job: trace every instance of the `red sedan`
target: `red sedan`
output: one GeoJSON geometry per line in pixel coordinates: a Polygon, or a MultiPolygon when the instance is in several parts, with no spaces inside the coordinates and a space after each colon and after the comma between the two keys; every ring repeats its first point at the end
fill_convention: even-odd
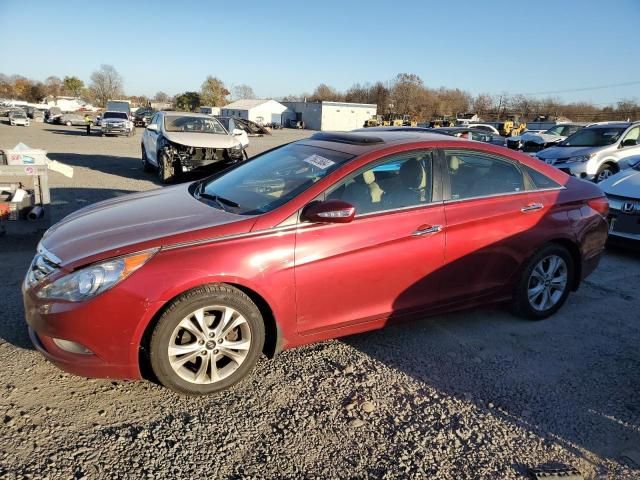
{"type": "Polygon", "coordinates": [[[268,151],[205,180],[121,197],[80,209],[51,228],[44,236],[23,285],[26,316],[33,344],[50,360],[64,370],[83,376],[138,379],[148,372],[167,387],[188,394],[208,394],[228,387],[248,375],[261,353],[271,356],[287,348],[382,327],[392,321],[507,301],[517,315],[536,320],[553,315],[598,263],[607,240],[607,201],[596,185],[571,177],[530,157],[499,147],[432,134],[377,132],[373,133],[324,133],[268,151]]]}

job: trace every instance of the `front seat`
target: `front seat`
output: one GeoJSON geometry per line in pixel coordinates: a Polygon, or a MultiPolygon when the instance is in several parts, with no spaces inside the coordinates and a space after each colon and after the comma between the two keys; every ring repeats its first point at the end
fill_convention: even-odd
{"type": "Polygon", "coordinates": [[[404,162],[399,169],[399,173],[400,185],[390,191],[385,193],[383,200],[385,204],[385,208],[400,208],[418,204],[426,201],[426,188],[427,182],[426,173],[421,163],[416,159],[411,159],[404,162]]]}
{"type": "Polygon", "coordinates": [[[342,194],[342,200],[349,203],[355,207],[356,214],[369,212],[372,210],[373,206],[370,190],[364,178],[363,173],[353,178],[352,182],[346,185],[342,194]]]}

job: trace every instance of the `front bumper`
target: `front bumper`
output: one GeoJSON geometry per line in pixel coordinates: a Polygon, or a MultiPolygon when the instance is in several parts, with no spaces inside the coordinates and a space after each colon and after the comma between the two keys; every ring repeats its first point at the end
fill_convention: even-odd
{"type": "Polygon", "coordinates": [[[141,379],[138,357],[139,349],[140,325],[145,325],[151,318],[151,312],[159,306],[147,303],[146,299],[127,291],[115,288],[85,302],[69,302],[44,300],[36,296],[34,290],[23,285],[23,297],[26,320],[32,342],[38,351],[59,368],[73,374],[86,377],[126,379],[141,379]],[[92,353],[73,353],[62,348],[53,339],[65,340],[79,344],[88,349],[92,353]]]}
{"type": "Polygon", "coordinates": [[[640,212],[636,213],[625,213],[614,206],[618,206],[615,199],[610,199],[610,211],[607,219],[609,224],[609,236],[614,237],[631,240],[640,241],[640,212]]]}
{"type": "MultiPolygon", "coordinates": [[[[550,163],[551,165],[569,175],[585,180],[593,181],[596,175],[588,173],[588,162],[556,162],[554,163],[550,163]]],[[[538,158],[539,160],[547,163],[545,159],[538,158]]]]}
{"type": "Polygon", "coordinates": [[[124,127],[116,126],[104,125],[104,123],[101,127],[101,131],[103,134],[114,135],[125,135],[130,133],[132,129],[128,128],[125,125],[124,127]]]}

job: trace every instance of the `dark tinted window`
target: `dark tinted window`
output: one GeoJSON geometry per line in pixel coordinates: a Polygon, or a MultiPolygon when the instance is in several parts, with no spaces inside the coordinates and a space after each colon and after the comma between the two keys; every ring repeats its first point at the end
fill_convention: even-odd
{"type": "Polygon", "coordinates": [[[528,173],[536,188],[542,189],[549,188],[556,188],[561,186],[558,183],[532,168],[525,165],[523,165],[524,169],[528,173]]]}
{"type": "Polygon", "coordinates": [[[340,199],[352,204],[356,210],[356,215],[396,209],[424,204],[431,202],[433,177],[432,172],[432,157],[429,151],[417,151],[393,156],[383,162],[359,171],[334,186],[327,195],[327,199],[340,199]]]}
{"type": "Polygon", "coordinates": [[[515,164],[505,159],[500,159],[477,152],[461,151],[446,151],[445,155],[450,177],[451,191],[451,200],[462,199],[523,191],[525,189],[522,174],[515,164]]]}

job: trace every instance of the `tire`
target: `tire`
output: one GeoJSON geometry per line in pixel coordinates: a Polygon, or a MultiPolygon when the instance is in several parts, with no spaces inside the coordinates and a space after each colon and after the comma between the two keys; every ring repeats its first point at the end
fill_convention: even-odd
{"type": "Polygon", "coordinates": [[[518,316],[533,320],[541,320],[554,314],[564,304],[571,290],[575,269],[574,261],[570,253],[565,247],[555,244],[550,244],[543,247],[527,261],[518,280],[512,302],[512,312],[518,316]],[[558,262],[554,270],[552,262],[554,259],[558,262]],[[545,302],[545,295],[547,295],[548,302],[545,302]]]}
{"type": "Polygon", "coordinates": [[[173,301],[159,319],[151,336],[149,348],[149,360],[153,373],[162,385],[179,393],[190,395],[206,395],[224,390],[246,377],[254,367],[263,349],[265,334],[264,322],[260,311],[250,298],[238,289],[225,284],[217,284],[200,287],[185,293],[173,301]],[[170,356],[170,347],[176,352],[185,351],[170,356]],[[224,330],[236,325],[225,334],[224,330]],[[230,348],[232,344],[243,348],[230,348]]]}
{"type": "Polygon", "coordinates": [[[72,126],[72,122],[68,121],[64,124],[69,127],[72,126]]]}
{"type": "Polygon", "coordinates": [[[162,184],[166,184],[170,183],[174,177],[174,170],[172,162],[169,159],[168,155],[163,148],[157,155],[157,172],[158,178],[162,184]]]}
{"type": "Polygon", "coordinates": [[[617,168],[611,164],[606,163],[601,165],[598,170],[594,178],[594,182],[598,183],[604,180],[617,173],[617,168]]]}
{"type": "Polygon", "coordinates": [[[148,173],[153,171],[153,166],[149,163],[148,159],[144,145],[142,145],[141,148],[141,156],[143,167],[144,172],[148,173]]]}

